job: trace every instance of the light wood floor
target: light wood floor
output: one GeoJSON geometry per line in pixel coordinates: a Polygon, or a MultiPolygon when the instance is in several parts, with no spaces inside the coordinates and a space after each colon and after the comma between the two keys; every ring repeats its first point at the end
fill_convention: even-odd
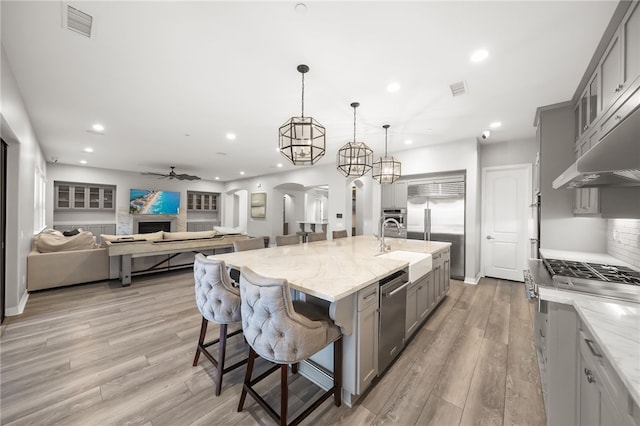
{"type": "MultiPolygon", "coordinates": [[[[249,397],[242,413],[236,411],[244,368],[225,376],[222,395],[215,398],[212,378],[215,373],[210,363],[202,357],[197,367],[191,367],[200,324],[200,316],[194,301],[192,272],[188,271],[135,278],[131,287],[123,288],[116,282],[97,283],[31,294],[24,315],[7,318],[1,330],[1,424],[6,425],[106,425],[110,424],[179,425],[273,424],[262,409],[249,397]]],[[[365,425],[392,424],[406,425],[509,424],[542,425],[546,423],[532,333],[533,305],[526,301],[521,284],[484,278],[476,287],[453,280],[448,297],[409,343],[396,362],[354,408],[336,407],[328,400],[303,423],[308,425],[325,424],[365,425]]],[[[291,376],[290,381],[291,415],[318,391],[301,376],[291,376]]],[[[277,401],[279,397],[277,373],[261,384],[271,400],[277,401]]],[[[244,357],[246,348],[240,337],[228,350],[244,357]]],[[[217,327],[210,326],[210,336],[217,332],[217,327]]]]}

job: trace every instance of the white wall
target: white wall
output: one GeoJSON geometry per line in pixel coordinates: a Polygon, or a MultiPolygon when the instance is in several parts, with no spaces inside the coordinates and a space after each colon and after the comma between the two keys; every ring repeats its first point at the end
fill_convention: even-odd
{"type": "Polygon", "coordinates": [[[33,234],[40,230],[34,230],[34,178],[37,167],[46,173],[46,164],[36,135],[32,127],[29,116],[20,93],[3,46],[0,59],[1,69],[0,103],[1,131],[2,138],[8,143],[7,176],[6,268],[6,297],[5,306],[7,315],[15,315],[22,312],[28,296],[26,289],[26,258],[31,248],[33,234]]]}
{"type": "MultiPolygon", "coordinates": [[[[97,223],[117,223],[116,234],[129,234],[134,232],[133,227],[134,218],[129,212],[129,192],[130,188],[174,191],[181,192],[180,207],[180,213],[177,217],[177,231],[186,231],[187,211],[187,191],[218,192],[223,192],[224,188],[222,183],[202,180],[196,181],[184,181],[164,179],[159,179],[137,173],[72,165],[48,163],[47,173],[46,208],[46,223],[50,228],[54,223],[54,181],[90,183],[116,186],[116,209],[112,212],[102,212],[70,211],[56,214],[56,223],[78,224],[97,223]]],[[[198,214],[198,220],[204,220],[203,214],[198,214]]],[[[223,211],[219,203],[218,212],[223,211]]]]}
{"type": "Polygon", "coordinates": [[[532,138],[523,140],[491,143],[489,142],[481,142],[479,150],[480,158],[480,167],[504,166],[509,165],[529,163],[533,164],[535,159],[538,148],[536,139],[532,138]]]}
{"type": "MultiPolygon", "coordinates": [[[[227,183],[225,197],[229,198],[231,193],[243,188],[249,192],[267,192],[267,211],[265,220],[252,218],[248,214],[247,233],[254,236],[270,236],[273,242],[276,235],[282,235],[282,226],[283,208],[282,197],[287,190],[281,188],[294,187],[300,187],[307,188],[324,185],[328,185],[328,199],[326,209],[326,216],[328,220],[327,231],[330,239],[332,230],[351,228],[351,186],[353,179],[347,179],[338,173],[333,165],[307,167],[291,171],[234,181],[227,183]],[[342,219],[337,219],[336,214],[342,214],[342,219]]],[[[373,215],[377,218],[379,207],[379,200],[377,210],[373,208],[363,208],[363,221],[364,233],[371,235],[375,229],[373,215]]],[[[299,192],[300,196],[295,196],[296,210],[296,220],[303,220],[304,200],[303,193],[299,192]]],[[[375,191],[374,182],[369,175],[358,179],[364,182],[371,182],[367,185],[363,185],[363,193],[375,191]]],[[[231,226],[231,218],[225,215],[223,225],[231,226]]],[[[240,209],[247,212],[249,207],[241,204],[240,209]]]]}

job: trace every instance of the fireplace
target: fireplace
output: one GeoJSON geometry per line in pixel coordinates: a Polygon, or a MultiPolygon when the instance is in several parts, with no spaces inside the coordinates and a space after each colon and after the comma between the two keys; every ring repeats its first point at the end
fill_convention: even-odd
{"type": "Polygon", "coordinates": [[[147,233],[151,233],[159,231],[171,232],[171,221],[139,221],[138,224],[138,229],[137,233],[142,234],[147,233]]]}

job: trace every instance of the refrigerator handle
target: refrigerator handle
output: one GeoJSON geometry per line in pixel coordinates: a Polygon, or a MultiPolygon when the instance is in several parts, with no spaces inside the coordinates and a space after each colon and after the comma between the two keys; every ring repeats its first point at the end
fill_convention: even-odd
{"type": "Polygon", "coordinates": [[[428,208],[424,210],[424,240],[426,241],[430,241],[431,239],[431,210],[432,209],[428,208]]]}

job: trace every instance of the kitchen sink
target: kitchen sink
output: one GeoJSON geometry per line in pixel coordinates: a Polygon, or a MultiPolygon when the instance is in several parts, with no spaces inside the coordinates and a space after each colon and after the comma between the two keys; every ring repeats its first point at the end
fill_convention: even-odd
{"type": "Polygon", "coordinates": [[[409,270],[409,281],[414,282],[432,270],[432,256],[429,254],[415,252],[400,250],[396,250],[391,252],[381,254],[377,257],[387,258],[409,262],[408,272],[409,270]]]}

